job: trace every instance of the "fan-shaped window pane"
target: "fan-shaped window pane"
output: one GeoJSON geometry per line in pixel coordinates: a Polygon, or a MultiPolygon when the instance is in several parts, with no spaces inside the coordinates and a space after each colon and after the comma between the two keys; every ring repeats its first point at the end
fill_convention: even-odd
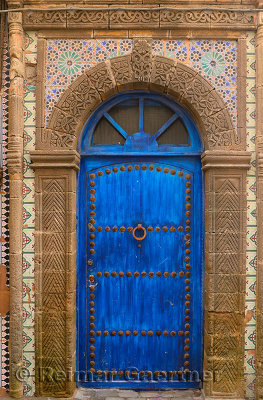
{"type": "Polygon", "coordinates": [[[96,145],[107,145],[111,144],[116,145],[122,145],[125,143],[125,139],[113,126],[104,116],[98,123],[94,131],[93,138],[93,144],[96,145]]]}
{"type": "Polygon", "coordinates": [[[157,140],[158,145],[189,145],[189,136],[186,128],[183,122],[179,117],[173,124],[171,124],[157,140]]]}
{"type": "Polygon", "coordinates": [[[144,131],[149,134],[153,135],[171,118],[174,113],[170,108],[159,103],[147,100],[145,100],[144,103],[144,131]]]}
{"type": "Polygon", "coordinates": [[[132,134],[138,132],[139,128],[139,114],[138,101],[136,98],[135,100],[131,99],[130,101],[126,101],[119,104],[110,109],[108,113],[127,133],[128,134],[132,134]]]}

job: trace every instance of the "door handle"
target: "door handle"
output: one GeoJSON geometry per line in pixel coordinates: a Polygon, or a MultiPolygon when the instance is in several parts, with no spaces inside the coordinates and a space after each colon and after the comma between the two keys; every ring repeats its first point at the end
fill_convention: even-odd
{"type": "Polygon", "coordinates": [[[143,241],[141,240],[145,239],[147,232],[145,228],[140,224],[138,224],[137,227],[134,228],[132,232],[134,239],[136,239],[138,241],[143,241]],[[143,230],[143,236],[141,237],[137,237],[135,234],[136,230],[141,230],[139,229],[143,230]]]}

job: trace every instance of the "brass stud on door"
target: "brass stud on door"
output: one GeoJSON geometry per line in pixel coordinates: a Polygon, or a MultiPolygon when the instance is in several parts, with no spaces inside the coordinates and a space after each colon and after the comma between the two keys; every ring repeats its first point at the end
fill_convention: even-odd
{"type": "MultiPolygon", "coordinates": [[[[90,363],[89,363],[91,367],[95,366],[95,362],[94,361],[90,361],[90,363]]],[[[94,347],[95,350],[95,347],[93,346],[89,346],[91,347],[89,348],[94,347]]]]}
{"type": "Polygon", "coordinates": [[[90,358],[94,359],[95,357],[95,353],[90,353],[90,358]]]}
{"type": "Polygon", "coordinates": [[[135,165],[134,169],[135,167],[135,170],[140,170],[140,165],[135,165]]]}
{"type": "Polygon", "coordinates": [[[169,332],[166,330],[164,331],[163,332],[164,337],[165,336],[169,336],[169,332]]]}
{"type": "Polygon", "coordinates": [[[118,168],[117,167],[113,167],[113,172],[116,173],[118,172],[118,168]]]}
{"type": "Polygon", "coordinates": [[[138,335],[138,331],[134,330],[133,333],[134,336],[137,336],[138,335]]]}
{"type": "Polygon", "coordinates": [[[126,167],[122,165],[120,168],[120,171],[124,172],[126,168],[124,168],[126,167]]]}
{"type": "Polygon", "coordinates": [[[113,271],[112,270],[111,275],[112,277],[116,277],[117,276],[117,272],[113,271]]]}
{"type": "Polygon", "coordinates": [[[104,274],[105,277],[108,277],[109,276],[109,272],[107,271],[105,271],[104,274]]]}
{"type": "Polygon", "coordinates": [[[157,271],[156,274],[159,278],[160,277],[162,276],[162,273],[159,271],[157,271]]]}
{"type": "Polygon", "coordinates": [[[126,273],[127,277],[132,277],[132,272],[129,271],[126,273]]]}
{"type": "Polygon", "coordinates": [[[190,194],[191,193],[191,189],[189,188],[188,187],[185,191],[186,194],[190,194]]]}
{"type": "Polygon", "coordinates": [[[142,271],[141,274],[142,277],[146,277],[147,275],[146,271],[142,271]]]}
{"type": "Polygon", "coordinates": [[[183,228],[184,227],[180,226],[176,229],[180,232],[183,232],[183,228]]]}
{"type": "Polygon", "coordinates": [[[95,338],[90,338],[89,341],[91,343],[95,343],[95,338]]]}
{"type": "Polygon", "coordinates": [[[143,330],[142,332],[141,330],[141,336],[146,336],[147,332],[143,330]]]}
{"type": "Polygon", "coordinates": [[[172,271],[171,274],[172,277],[176,277],[177,274],[176,271],[172,271]]]}
{"type": "Polygon", "coordinates": [[[189,361],[185,361],[184,364],[184,366],[188,367],[190,364],[190,362],[189,361]]]}
{"type": "Polygon", "coordinates": [[[95,350],[95,346],[93,345],[90,346],[90,351],[94,352],[93,351],[95,350]]]}
{"type": "Polygon", "coordinates": [[[176,336],[176,332],[175,331],[171,331],[171,333],[170,333],[172,337],[176,336]]]}
{"type": "Polygon", "coordinates": [[[149,276],[151,279],[154,275],[154,272],[149,272],[149,276]]]}
{"type": "Polygon", "coordinates": [[[97,336],[101,336],[101,331],[97,331],[96,334],[97,336]]]}
{"type": "Polygon", "coordinates": [[[169,171],[169,169],[168,168],[164,168],[163,171],[163,172],[167,174],[169,171]]]}
{"type": "Polygon", "coordinates": [[[95,189],[90,189],[90,194],[93,195],[97,192],[96,191],[95,189]]]}
{"type": "Polygon", "coordinates": [[[94,329],[95,328],[95,324],[94,323],[90,323],[89,325],[90,329],[94,329]]]}
{"type": "Polygon", "coordinates": [[[99,271],[99,273],[98,271],[96,275],[98,276],[96,277],[101,277],[102,275],[103,274],[99,271]]]}
{"type": "Polygon", "coordinates": [[[155,232],[160,232],[161,228],[160,230],[160,227],[157,226],[155,229],[155,232]]]}
{"type": "Polygon", "coordinates": [[[126,336],[130,336],[131,335],[131,331],[127,330],[126,329],[125,334],[126,336]]]}
{"type": "Polygon", "coordinates": [[[117,226],[114,226],[112,229],[113,232],[117,232],[118,230],[117,226]]]}
{"type": "Polygon", "coordinates": [[[111,336],[116,336],[116,331],[111,331],[111,336]]]}
{"type": "Polygon", "coordinates": [[[152,165],[150,165],[149,168],[150,171],[153,171],[154,170],[154,166],[152,165]]]}
{"type": "Polygon", "coordinates": [[[123,331],[119,331],[118,334],[119,336],[123,336],[124,332],[123,331]]]}
{"type": "Polygon", "coordinates": [[[110,227],[108,226],[106,226],[105,229],[106,232],[109,232],[110,231],[110,227]]]}
{"type": "Polygon", "coordinates": [[[91,336],[95,336],[95,332],[96,331],[92,330],[90,331],[89,332],[90,337],[91,336]]]}
{"type": "Polygon", "coordinates": [[[108,176],[111,172],[111,170],[110,169],[106,169],[105,172],[108,176]]]}
{"type": "Polygon", "coordinates": [[[185,304],[186,307],[190,307],[190,301],[186,301],[185,304]]]}
{"type": "Polygon", "coordinates": [[[148,331],[148,336],[153,336],[153,331],[151,330],[148,331]]]}
{"type": "Polygon", "coordinates": [[[184,317],[185,321],[188,321],[186,322],[190,321],[190,316],[186,316],[184,317]]]}
{"type": "Polygon", "coordinates": [[[103,333],[103,334],[105,337],[108,336],[109,332],[105,330],[103,333]]]}
{"type": "Polygon", "coordinates": [[[142,165],[141,169],[144,171],[147,170],[147,166],[145,165],[146,164],[142,165]]]}
{"type": "Polygon", "coordinates": [[[176,170],[173,169],[170,171],[171,175],[176,175],[176,170]]]}
{"type": "Polygon", "coordinates": [[[157,336],[161,336],[162,332],[159,330],[157,330],[156,333],[157,336]]]}
{"type": "Polygon", "coordinates": [[[121,225],[120,230],[122,233],[125,232],[126,229],[123,225],[122,227],[121,225]]]}
{"type": "Polygon", "coordinates": [[[90,321],[93,322],[95,321],[95,316],[91,315],[89,318],[90,321]]]}
{"type": "Polygon", "coordinates": [[[148,232],[152,232],[153,231],[153,227],[151,226],[150,225],[147,229],[148,232]]]}
{"type": "Polygon", "coordinates": [[[90,181],[90,186],[93,187],[95,186],[95,181],[90,181]]]}
{"type": "Polygon", "coordinates": [[[128,171],[132,171],[133,167],[130,165],[129,167],[128,165],[128,169],[127,167],[128,171]]]}
{"type": "Polygon", "coordinates": [[[169,227],[165,226],[161,229],[165,232],[169,231],[168,230],[168,228],[169,227]]]}
{"type": "Polygon", "coordinates": [[[156,169],[158,173],[159,172],[163,170],[162,169],[159,165],[156,169]]]}
{"type": "Polygon", "coordinates": [[[179,336],[183,336],[183,331],[179,331],[178,334],[179,336]]]}
{"type": "Polygon", "coordinates": [[[119,274],[120,277],[123,277],[124,276],[124,272],[120,271],[119,274]]]}
{"type": "Polygon", "coordinates": [[[173,232],[177,231],[176,230],[176,229],[173,225],[171,228],[170,226],[170,231],[173,232]]]}
{"type": "Polygon", "coordinates": [[[90,293],[89,297],[91,298],[89,299],[95,299],[95,294],[94,293],[90,293]]]}
{"type": "Polygon", "coordinates": [[[184,176],[183,175],[183,172],[182,171],[178,171],[177,175],[180,177],[184,176]]]}
{"type": "Polygon", "coordinates": [[[95,174],[93,173],[92,173],[89,175],[90,179],[94,179],[95,178],[95,174]]]}
{"type": "Polygon", "coordinates": [[[99,177],[103,176],[103,172],[102,171],[98,171],[97,174],[99,177]]]}
{"type": "Polygon", "coordinates": [[[188,174],[184,177],[188,180],[192,179],[191,178],[191,176],[192,175],[188,174]]]}
{"type": "Polygon", "coordinates": [[[169,277],[169,272],[164,272],[164,277],[167,277],[165,278],[169,277]]]}
{"type": "Polygon", "coordinates": [[[134,271],[134,276],[137,277],[141,276],[140,275],[140,274],[137,270],[135,273],[134,271]]]}

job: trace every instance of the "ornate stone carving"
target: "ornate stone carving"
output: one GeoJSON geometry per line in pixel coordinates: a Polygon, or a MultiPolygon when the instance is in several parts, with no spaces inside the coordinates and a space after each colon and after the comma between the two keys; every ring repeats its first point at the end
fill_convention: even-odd
{"type": "Polygon", "coordinates": [[[194,27],[213,28],[221,28],[246,30],[256,27],[255,14],[253,11],[200,10],[177,10],[171,7],[164,9],[157,10],[155,5],[152,10],[142,8],[138,10],[126,5],[123,9],[114,9],[108,10],[103,8],[98,11],[91,8],[87,10],[39,11],[27,11],[24,13],[23,24],[25,29],[37,29],[47,28],[52,26],[52,29],[58,29],[62,27],[75,28],[88,27],[111,28],[118,28],[133,29],[134,27],[143,29],[164,28],[190,28],[194,27]]]}
{"type": "Polygon", "coordinates": [[[207,218],[206,235],[206,265],[205,278],[206,288],[205,311],[206,315],[205,334],[205,346],[209,348],[204,361],[204,369],[213,371],[214,379],[205,385],[206,394],[211,397],[216,396],[243,397],[243,367],[242,363],[244,343],[244,324],[245,263],[244,248],[245,244],[244,237],[240,232],[244,232],[245,226],[245,183],[246,171],[249,167],[249,153],[239,152],[226,153],[217,151],[213,152],[209,151],[202,156],[203,168],[206,172],[206,195],[209,218],[207,218]]]}
{"type": "Polygon", "coordinates": [[[84,74],[74,81],[72,85],[69,87],[70,91],[66,91],[61,98],[60,103],[60,109],[66,113],[73,116],[77,118],[81,116],[83,112],[89,110],[89,105],[93,104],[97,104],[99,102],[100,98],[97,91],[90,83],[88,79],[84,74]]]}
{"type": "Polygon", "coordinates": [[[116,85],[114,81],[113,75],[111,70],[110,67],[110,63],[111,62],[108,61],[101,63],[92,68],[87,70],[86,73],[92,85],[96,88],[102,99],[108,95],[112,94],[116,85]]]}
{"type": "Polygon", "coordinates": [[[151,83],[154,84],[161,86],[165,89],[168,85],[169,82],[175,74],[176,72],[176,61],[160,56],[155,56],[153,62],[152,70],[151,75],[151,83]]]}
{"type": "Polygon", "coordinates": [[[110,60],[111,65],[111,69],[113,73],[115,81],[117,85],[117,86],[122,85],[128,84],[131,82],[132,78],[131,61],[131,56],[129,55],[125,55],[127,56],[122,56],[114,58],[110,60]]]}
{"type": "Polygon", "coordinates": [[[23,25],[25,29],[32,29],[47,28],[52,27],[52,28],[56,27],[57,28],[66,27],[67,14],[66,10],[64,11],[27,11],[23,13],[23,25]]]}
{"type": "Polygon", "coordinates": [[[255,17],[253,12],[232,11],[206,10],[201,11],[199,10],[190,10],[192,11],[184,10],[174,10],[169,9],[167,10],[160,10],[160,26],[164,28],[164,27],[179,26],[194,26],[200,26],[209,25],[213,27],[220,26],[225,26],[229,27],[231,24],[243,26],[242,25],[250,26],[255,24],[255,17]]]}
{"type": "Polygon", "coordinates": [[[152,59],[151,41],[146,39],[136,39],[132,55],[120,56],[99,64],[88,70],[74,81],[67,91],[62,95],[52,113],[47,128],[42,130],[42,142],[45,147],[47,143],[53,147],[61,148],[65,147],[72,148],[78,135],[79,130],[90,111],[96,107],[100,100],[105,98],[116,92],[118,87],[119,91],[129,88],[138,88],[154,89],[154,85],[158,85],[158,90],[164,90],[187,105],[198,119],[206,148],[235,148],[237,142],[235,137],[233,124],[230,116],[221,97],[205,78],[189,67],[164,57],[157,56],[152,59]]]}
{"type": "Polygon", "coordinates": [[[133,9],[128,10],[110,11],[110,28],[116,28],[116,27],[120,28],[125,27],[125,28],[132,27],[130,28],[138,27],[142,27],[146,25],[150,28],[159,27],[159,11],[143,10],[144,9],[138,10],[131,10],[133,9]]]}
{"type": "Polygon", "coordinates": [[[96,27],[97,28],[104,28],[104,29],[108,27],[109,15],[108,16],[109,12],[107,9],[103,10],[99,11],[87,11],[83,10],[79,11],[75,10],[69,11],[67,13],[67,27],[70,28],[79,28],[79,26],[83,27],[92,28],[96,27]]]}
{"type": "Polygon", "coordinates": [[[143,39],[135,39],[133,43],[133,50],[131,60],[132,64],[133,78],[134,81],[144,82],[148,82],[150,77],[152,62],[152,51],[151,40],[143,39]]]}

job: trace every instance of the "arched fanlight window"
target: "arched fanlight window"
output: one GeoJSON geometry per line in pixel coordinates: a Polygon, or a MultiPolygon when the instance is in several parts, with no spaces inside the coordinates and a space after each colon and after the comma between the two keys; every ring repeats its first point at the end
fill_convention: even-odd
{"type": "Polygon", "coordinates": [[[93,112],[86,125],[82,137],[81,146],[80,150],[82,154],[88,152],[115,152],[119,153],[128,152],[151,152],[192,153],[201,151],[201,143],[197,129],[192,119],[184,109],[168,97],[164,95],[149,92],[135,91],[117,94],[101,105],[98,109],[93,112]]]}

